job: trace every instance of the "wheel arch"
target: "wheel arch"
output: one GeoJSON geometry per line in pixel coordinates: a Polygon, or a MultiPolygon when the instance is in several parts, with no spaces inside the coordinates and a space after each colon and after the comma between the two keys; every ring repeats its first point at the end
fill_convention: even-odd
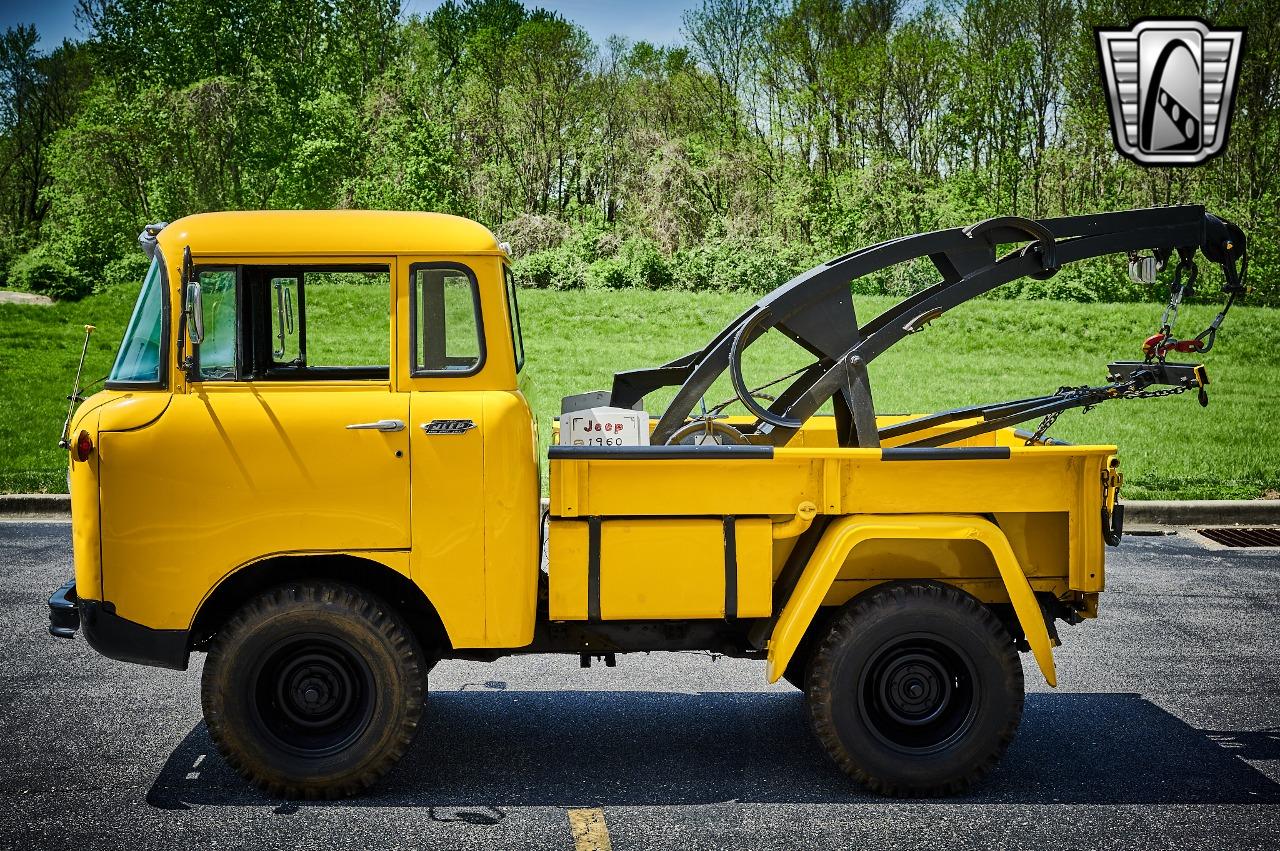
{"type": "Polygon", "coordinates": [[[293,581],[323,579],[344,582],[375,594],[397,610],[405,619],[428,654],[437,658],[452,646],[446,629],[435,607],[425,593],[408,576],[389,565],[368,556],[345,553],[293,553],[275,555],[247,563],[225,575],[201,602],[194,616],[189,634],[189,650],[205,650],[210,639],[232,614],[251,598],[272,587],[293,581]]]}
{"type": "Polygon", "coordinates": [[[1009,595],[1013,610],[1045,680],[1051,686],[1056,685],[1056,674],[1048,632],[1039,603],[1004,533],[987,519],[974,515],[931,515],[855,515],[838,518],[829,525],[783,609],[770,637],[768,648],[767,680],[771,683],[780,678],[799,647],[850,551],[859,544],[874,539],[970,539],[979,541],[990,551],[1009,595]]]}

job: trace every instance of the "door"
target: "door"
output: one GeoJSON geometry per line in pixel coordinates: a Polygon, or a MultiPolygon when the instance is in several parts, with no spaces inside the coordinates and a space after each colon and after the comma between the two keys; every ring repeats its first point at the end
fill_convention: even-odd
{"type": "Polygon", "coordinates": [[[235,567],[263,557],[296,552],[406,550],[410,547],[409,396],[393,391],[390,377],[392,268],[390,263],[337,266],[331,262],[286,268],[248,264],[197,268],[204,295],[205,333],[186,393],[177,393],[163,415],[143,428],[102,436],[102,440],[104,598],[121,600],[119,614],[157,628],[182,628],[204,592],[235,567]]]}
{"type": "Polygon", "coordinates": [[[484,646],[486,633],[486,531],[484,461],[484,392],[475,388],[486,362],[479,285],[474,270],[462,263],[427,262],[408,265],[408,298],[400,303],[406,315],[410,404],[414,545],[411,559],[413,576],[434,602],[455,646],[484,646]]]}

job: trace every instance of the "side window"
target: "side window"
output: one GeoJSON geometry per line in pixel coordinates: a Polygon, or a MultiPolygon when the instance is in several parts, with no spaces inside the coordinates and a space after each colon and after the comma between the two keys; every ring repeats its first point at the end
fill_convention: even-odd
{"type": "Polygon", "coordinates": [[[158,252],[152,261],[138,296],[122,342],[110,373],[105,380],[107,389],[134,384],[162,384],[165,374],[167,301],[168,295],[162,257],[158,252]]]}
{"type": "Polygon", "coordinates": [[[272,380],[384,380],[388,378],[391,342],[391,272],[386,265],[338,264],[327,266],[243,266],[243,289],[248,304],[241,314],[242,342],[250,354],[242,357],[242,369],[248,378],[272,380]]]}
{"type": "Polygon", "coordinates": [[[484,361],[483,330],[477,282],[471,270],[456,264],[416,264],[411,267],[412,283],[411,295],[413,350],[413,375],[460,376],[473,374],[479,370],[484,361]]]}
{"type": "Polygon", "coordinates": [[[505,278],[513,348],[515,353],[516,369],[517,373],[521,370],[525,362],[525,357],[518,301],[515,280],[510,268],[504,265],[504,274],[505,278]]]}
{"type": "Polygon", "coordinates": [[[302,356],[307,368],[387,368],[390,355],[390,275],[388,270],[367,271],[309,268],[302,272],[301,298],[302,308],[302,356]]]}
{"type": "Polygon", "coordinates": [[[198,272],[202,295],[204,338],[199,347],[199,380],[234,380],[236,376],[236,353],[237,274],[235,269],[217,269],[203,268],[198,272]]]}

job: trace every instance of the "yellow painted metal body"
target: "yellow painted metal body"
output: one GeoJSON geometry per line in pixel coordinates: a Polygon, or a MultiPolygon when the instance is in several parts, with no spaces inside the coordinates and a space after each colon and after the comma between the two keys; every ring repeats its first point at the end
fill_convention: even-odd
{"type": "MultiPolygon", "coordinates": [[[[795,545],[794,529],[809,513],[807,504],[834,518],[781,615],[768,645],[770,681],[780,676],[819,607],[838,605],[883,582],[927,578],[953,584],[987,603],[1011,603],[1048,683],[1056,681],[1046,626],[1035,594],[1046,594],[1071,603],[1087,616],[1096,612],[1096,596],[1104,582],[1101,507],[1114,502],[1115,488],[1103,489],[1115,449],[1109,446],[1026,446],[1009,429],[963,445],[1007,446],[1008,458],[949,460],[887,460],[881,449],[830,448],[835,432],[828,422],[816,420],[792,441],[801,448],[776,449],[772,459],[553,459],[551,463],[550,584],[553,603],[560,592],[575,599],[583,592],[584,518],[622,517],[675,530],[678,518],[728,515],[769,519],[779,532],[768,543],[775,580],[795,545]]],[[[605,546],[600,553],[601,598],[607,598],[614,557],[635,570],[674,560],[703,576],[708,601],[724,588],[717,562],[678,532],[658,546],[638,546],[612,557],[605,546]]],[[[553,604],[552,619],[585,619],[582,605],[557,609],[553,604]]],[[[672,600],[645,613],[648,618],[678,617],[672,600]]],[[[737,558],[750,555],[740,539],[737,558]]]]}
{"type": "Polygon", "coordinates": [[[92,432],[96,448],[88,463],[71,462],[77,592],[85,599],[110,600],[120,616],[153,629],[190,629],[201,603],[238,570],[279,555],[344,554],[385,566],[413,580],[436,606],[454,647],[520,647],[532,639],[538,565],[536,433],[515,364],[502,272],[507,260],[488,229],[468,220],[436,214],[353,211],[286,211],[195,215],[162,230],[158,241],[166,266],[170,317],[179,316],[182,251],[189,246],[195,265],[386,265],[391,277],[389,375],[386,380],[187,381],[182,373],[177,320],[168,321],[167,388],[100,392],[82,404],[73,427],[92,432]],[[461,377],[415,377],[408,368],[410,266],[420,261],[465,264],[478,278],[486,357],[478,373],[461,377]],[[435,419],[471,419],[478,427],[459,435],[426,435],[417,425],[435,419]],[[398,418],[410,426],[396,433],[347,430],[346,424],[398,418]]]}
{"type": "MultiPolygon", "coordinates": [[[[339,211],[205,214],[174,222],[158,236],[167,272],[169,307],[166,387],[103,391],[82,404],[72,428],[89,430],[96,448],[89,460],[70,464],[77,593],[84,599],[111,601],[119,616],[154,629],[190,630],[204,601],[237,572],[284,555],[343,554],[392,570],[414,582],[437,611],[453,648],[517,649],[533,641],[538,613],[539,547],[537,434],[515,355],[503,278],[507,259],[487,230],[471,221],[432,214],[339,211]],[[179,366],[184,352],[178,334],[183,249],[189,247],[196,265],[381,265],[390,271],[390,374],[382,380],[188,381],[179,366]],[[472,376],[419,377],[409,369],[411,266],[429,260],[465,265],[477,279],[486,357],[472,376]],[[476,428],[450,435],[428,434],[418,426],[433,420],[472,420],[476,428]],[[409,427],[399,432],[351,431],[348,423],[402,419],[409,427]]],[[[819,607],[837,605],[886,580],[924,578],[948,582],[989,603],[1012,603],[1048,681],[1055,677],[1035,593],[1073,600],[1089,615],[1103,586],[1102,507],[1111,507],[1118,485],[1113,446],[1025,446],[1008,430],[960,444],[1009,446],[1008,459],[890,461],[877,449],[837,449],[832,421],[819,416],[771,459],[552,460],[547,617],[557,621],[585,621],[590,613],[589,517],[599,519],[599,619],[608,620],[763,618],[775,614],[774,583],[803,530],[821,514],[834,519],[781,615],[768,647],[770,680],[779,676],[819,607]]]]}
{"type": "MultiPolygon", "coordinates": [[[[882,461],[879,449],[777,449],[772,460],[703,459],[693,460],[552,460],[550,512],[553,518],[600,516],[766,516],[784,519],[793,515],[799,502],[812,500],[825,515],[954,513],[995,515],[1022,530],[1013,546],[1032,574],[1061,577],[1065,586],[1084,593],[1103,590],[1103,543],[1101,535],[1101,474],[1115,448],[1104,446],[1011,447],[1009,459],[973,460],[882,461]]],[[[962,570],[971,559],[960,553],[955,558],[962,570]]]]}
{"type": "MultiPolygon", "coordinates": [[[[725,618],[726,582],[723,522],[717,518],[665,518],[618,518],[601,521],[600,574],[601,619],[607,620],[725,618]]],[[[550,550],[555,560],[551,568],[549,617],[557,622],[588,619],[588,523],[584,520],[555,519],[550,524],[550,550]]],[[[743,518],[734,524],[737,544],[736,581],[737,608],[729,617],[768,617],[772,611],[772,568],[771,525],[767,518],[743,518]]]]}

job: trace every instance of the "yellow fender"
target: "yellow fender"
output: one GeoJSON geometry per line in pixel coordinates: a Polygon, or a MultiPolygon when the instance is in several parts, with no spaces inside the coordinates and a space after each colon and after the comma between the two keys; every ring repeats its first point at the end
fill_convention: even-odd
{"type": "Polygon", "coordinates": [[[781,677],[851,550],[862,541],[887,538],[934,539],[972,539],[982,542],[991,552],[1032,652],[1047,683],[1056,688],[1056,674],[1048,633],[1041,610],[1028,581],[1003,532],[991,522],[978,516],[929,514],[917,515],[868,515],[843,516],[828,527],[781,614],[768,643],[767,681],[772,684],[781,677]]]}

